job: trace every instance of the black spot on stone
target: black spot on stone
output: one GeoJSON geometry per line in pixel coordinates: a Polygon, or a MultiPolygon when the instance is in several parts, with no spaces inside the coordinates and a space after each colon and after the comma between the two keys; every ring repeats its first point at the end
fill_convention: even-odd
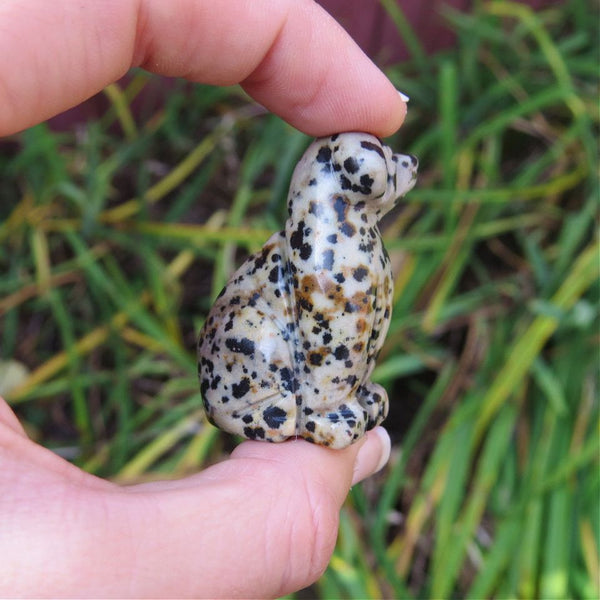
{"type": "Polygon", "coordinates": [[[348,157],[344,162],[344,167],[346,171],[352,174],[358,172],[359,168],[359,164],[357,160],[353,157],[348,157]]]}
{"type": "Polygon", "coordinates": [[[348,384],[352,387],[357,383],[358,379],[356,375],[348,375],[345,379],[346,383],[348,384]]]}
{"type": "Polygon", "coordinates": [[[337,196],[334,201],[334,209],[336,213],[338,222],[342,222],[345,221],[346,217],[347,204],[343,196],[337,196]]]}
{"type": "Polygon", "coordinates": [[[247,414],[242,417],[242,421],[247,424],[251,423],[253,421],[253,417],[254,416],[247,414]]]}
{"type": "Polygon", "coordinates": [[[248,301],[248,306],[253,307],[255,307],[257,303],[261,296],[260,292],[254,292],[253,294],[248,301]]]}
{"type": "Polygon", "coordinates": [[[348,190],[352,189],[352,184],[350,180],[346,176],[342,174],[341,176],[340,174],[340,185],[342,190],[348,190]]]}
{"type": "Polygon", "coordinates": [[[209,381],[207,379],[203,379],[201,382],[200,387],[201,395],[205,398],[210,385],[209,381]]]}
{"type": "Polygon", "coordinates": [[[255,349],[255,345],[253,341],[247,338],[226,338],[225,344],[229,350],[233,352],[240,353],[250,357],[254,353],[255,349]]]}
{"type": "Polygon", "coordinates": [[[239,384],[232,384],[232,390],[233,396],[237,399],[242,398],[250,389],[250,380],[248,377],[244,377],[239,384]]]}
{"type": "Polygon", "coordinates": [[[374,183],[374,179],[369,176],[368,174],[365,174],[360,177],[361,188],[360,191],[365,194],[370,194],[372,190],[372,184],[374,183]]]}
{"type": "Polygon", "coordinates": [[[347,347],[345,345],[341,344],[335,349],[334,354],[335,358],[338,360],[344,360],[348,358],[349,356],[349,351],[347,347]]]}
{"type": "Polygon", "coordinates": [[[323,341],[324,345],[328,345],[331,342],[332,338],[332,337],[331,333],[327,332],[326,331],[323,335],[323,341]]]}
{"type": "Polygon", "coordinates": [[[278,266],[274,266],[276,267],[273,267],[269,274],[268,278],[270,282],[275,283],[279,282],[280,276],[280,269],[278,266]]]}
{"type": "Polygon", "coordinates": [[[331,234],[326,237],[327,241],[333,244],[336,244],[337,242],[337,234],[331,234]]]}
{"type": "Polygon", "coordinates": [[[314,433],[316,426],[315,422],[313,421],[307,421],[305,425],[305,427],[309,432],[314,433]]]}
{"type": "Polygon", "coordinates": [[[282,386],[285,390],[291,393],[295,393],[298,387],[298,383],[291,369],[287,367],[280,368],[280,375],[282,386]]]}
{"type": "Polygon", "coordinates": [[[245,427],[243,431],[245,436],[249,439],[253,440],[258,439],[265,439],[265,430],[261,427],[257,427],[253,428],[249,427],[245,427]]]}
{"type": "Polygon", "coordinates": [[[304,310],[308,312],[312,312],[313,308],[313,304],[305,298],[301,297],[298,302],[299,306],[304,310]]]}
{"type": "Polygon", "coordinates": [[[310,257],[312,253],[312,249],[310,245],[311,244],[306,243],[304,244],[303,244],[300,250],[300,257],[302,260],[306,260],[310,257]]]}
{"type": "Polygon", "coordinates": [[[305,223],[302,219],[298,224],[297,229],[290,235],[290,244],[292,248],[299,250],[300,256],[303,260],[307,260],[311,256],[312,250],[310,244],[304,242],[304,237],[310,233],[310,229],[305,227],[305,223]]]}
{"type": "Polygon", "coordinates": [[[334,277],[334,278],[339,284],[344,283],[345,279],[345,276],[341,273],[337,273],[334,277]]]}
{"type": "Polygon", "coordinates": [[[317,184],[317,180],[314,178],[313,178],[309,181],[308,185],[311,186],[315,186],[317,184]]]}
{"type": "Polygon", "coordinates": [[[350,301],[347,301],[344,308],[345,312],[349,313],[353,313],[358,311],[360,308],[357,304],[350,301]]]}
{"type": "Polygon", "coordinates": [[[361,282],[368,274],[368,269],[365,267],[360,267],[356,268],[353,273],[353,277],[356,281],[361,282]]]}
{"type": "Polygon", "coordinates": [[[319,366],[321,365],[323,360],[323,356],[321,354],[317,353],[310,353],[309,356],[309,361],[311,365],[315,366],[319,366]]]}
{"type": "Polygon", "coordinates": [[[341,232],[348,237],[352,237],[356,233],[356,229],[352,224],[348,222],[345,222],[341,225],[340,230],[341,232]]]}
{"type": "Polygon", "coordinates": [[[347,421],[350,419],[355,419],[356,417],[355,413],[345,404],[341,404],[339,408],[339,414],[343,419],[347,421]]]}
{"type": "Polygon", "coordinates": [[[328,146],[323,146],[319,149],[316,160],[320,163],[326,163],[330,161],[331,160],[332,152],[331,148],[328,146]]]}
{"type": "Polygon", "coordinates": [[[266,262],[267,260],[268,255],[270,251],[270,247],[264,247],[260,255],[255,258],[255,262],[254,266],[256,270],[258,270],[262,268],[266,262]]]}
{"type": "Polygon", "coordinates": [[[370,150],[375,152],[383,158],[385,159],[385,157],[382,148],[378,145],[368,141],[361,141],[361,146],[363,149],[370,150]]]}
{"type": "Polygon", "coordinates": [[[319,217],[321,216],[323,212],[323,208],[320,204],[316,202],[311,200],[309,203],[308,211],[310,215],[311,214],[316,215],[314,216],[319,217]]]}
{"type": "Polygon", "coordinates": [[[328,249],[323,252],[322,255],[323,264],[323,268],[330,271],[333,269],[334,257],[334,252],[332,249],[328,249]]]}
{"type": "Polygon", "coordinates": [[[287,415],[285,411],[279,407],[275,406],[271,406],[263,411],[262,415],[264,419],[268,426],[274,429],[278,429],[281,425],[285,423],[287,415]]]}
{"type": "Polygon", "coordinates": [[[329,420],[333,423],[337,423],[340,419],[338,414],[336,413],[329,413],[327,416],[329,420]]]}

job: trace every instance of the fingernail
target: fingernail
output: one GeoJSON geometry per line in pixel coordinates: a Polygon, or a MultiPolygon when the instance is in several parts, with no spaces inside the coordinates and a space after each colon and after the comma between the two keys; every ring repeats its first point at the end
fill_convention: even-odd
{"type": "Polygon", "coordinates": [[[376,433],[379,438],[381,445],[382,449],[380,459],[373,473],[375,473],[381,470],[388,462],[390,457],[391,451],[391,440],[389,435],[386,429],[380,426],[375,428],[374,433],[376,433]]]}
{"type": "Polygon", "coordinates": [[[359,451],[356,458],[353,476],[352,485],[361,481],[382,469],[389,459],[391,448],[391,442],[387,431],[382,427],[378,426],[369,433],[365,441],[359,451]]]}
{"type": "Polygon", "coordinates": [[[398,90],[397,90],[400,97],[405,103],[408,103],[410,99],[407,95],[398,90]]]}

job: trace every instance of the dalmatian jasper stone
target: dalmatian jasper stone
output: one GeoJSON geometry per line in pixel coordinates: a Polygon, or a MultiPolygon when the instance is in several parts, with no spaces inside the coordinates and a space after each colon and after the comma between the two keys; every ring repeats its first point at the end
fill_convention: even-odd
{"type": "Polygon", "coordinates": [[[230,280],[212,307],[200,336],[198,347],[200,388],[209,420],[221,429],[251,439],[278,442],[297,436],[324,446],[343,449],[386,418],[389,403],[384,388],[369,381],[390,323],[393,289],[391,266],[377,223],[416,182],[417,158],[394,153],[377,138],[365,133],[344,133],[313,141],[294,170],[288,198],[288,218],[284,230],[271,236],[260,252],[247,259],[230,280]]]}

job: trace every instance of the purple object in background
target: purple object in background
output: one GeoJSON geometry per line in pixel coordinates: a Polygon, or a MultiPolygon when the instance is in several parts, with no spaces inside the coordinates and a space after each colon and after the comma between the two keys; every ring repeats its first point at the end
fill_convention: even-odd
{"type": "MultiPolygon", "coordinates": [[[[391,64],[409,58],[409,53],[394,24],[381,4],[379,0],[317,0],[348,32],[362,48],[365,53],[379,65],[391,64]]],[[[454,40],[454,34],[447,28],[442,12],[444,7],[467,12],[473,4],[472,0],[396,0],[424,48],[429,54],[451,46],[454,40]]],[[[558,3],[562,0],[530,0],[524,3],[536,9],[558,3]]]]}
{"type": "MultiPolygon", "coordinates": [[[[409,53],[393,22],[379,0],[317,0],[348,32],[362,48],[364,52],[378,64],[383,65],[405,60],[409,57],[409,53]]],[[[454,35],[447,27],[441,12],[442,6],[448,6],[458,10],[467,10],[471,4],[470,0],[450,0],[404,1],[398,0],[398,4],[427,52],[432,53],[449,46],[453,43],[454,35]]]]}

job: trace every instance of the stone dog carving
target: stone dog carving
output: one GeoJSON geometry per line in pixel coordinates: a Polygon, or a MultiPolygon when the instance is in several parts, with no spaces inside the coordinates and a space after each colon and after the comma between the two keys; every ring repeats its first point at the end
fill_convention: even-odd
{"type": "Polygon", "coordinates": [[[391,315],[393,282],[390,264],[377,223],[416,182],[417,158],[394,153],[376,137],[362,133],[344,133],[314,140],[294,170],[288,197],[288,217],[284,230],[273,235],[259,252],[246,260],[219,295],[206,320],[198,345],[198,368],[203,401],[209,420],[221,429],[251,439],[279,442],[295,436],[332,448],[345,448],[387,417],[388,401],[385,389],[369,380],[386,335],[391,315]]]}

